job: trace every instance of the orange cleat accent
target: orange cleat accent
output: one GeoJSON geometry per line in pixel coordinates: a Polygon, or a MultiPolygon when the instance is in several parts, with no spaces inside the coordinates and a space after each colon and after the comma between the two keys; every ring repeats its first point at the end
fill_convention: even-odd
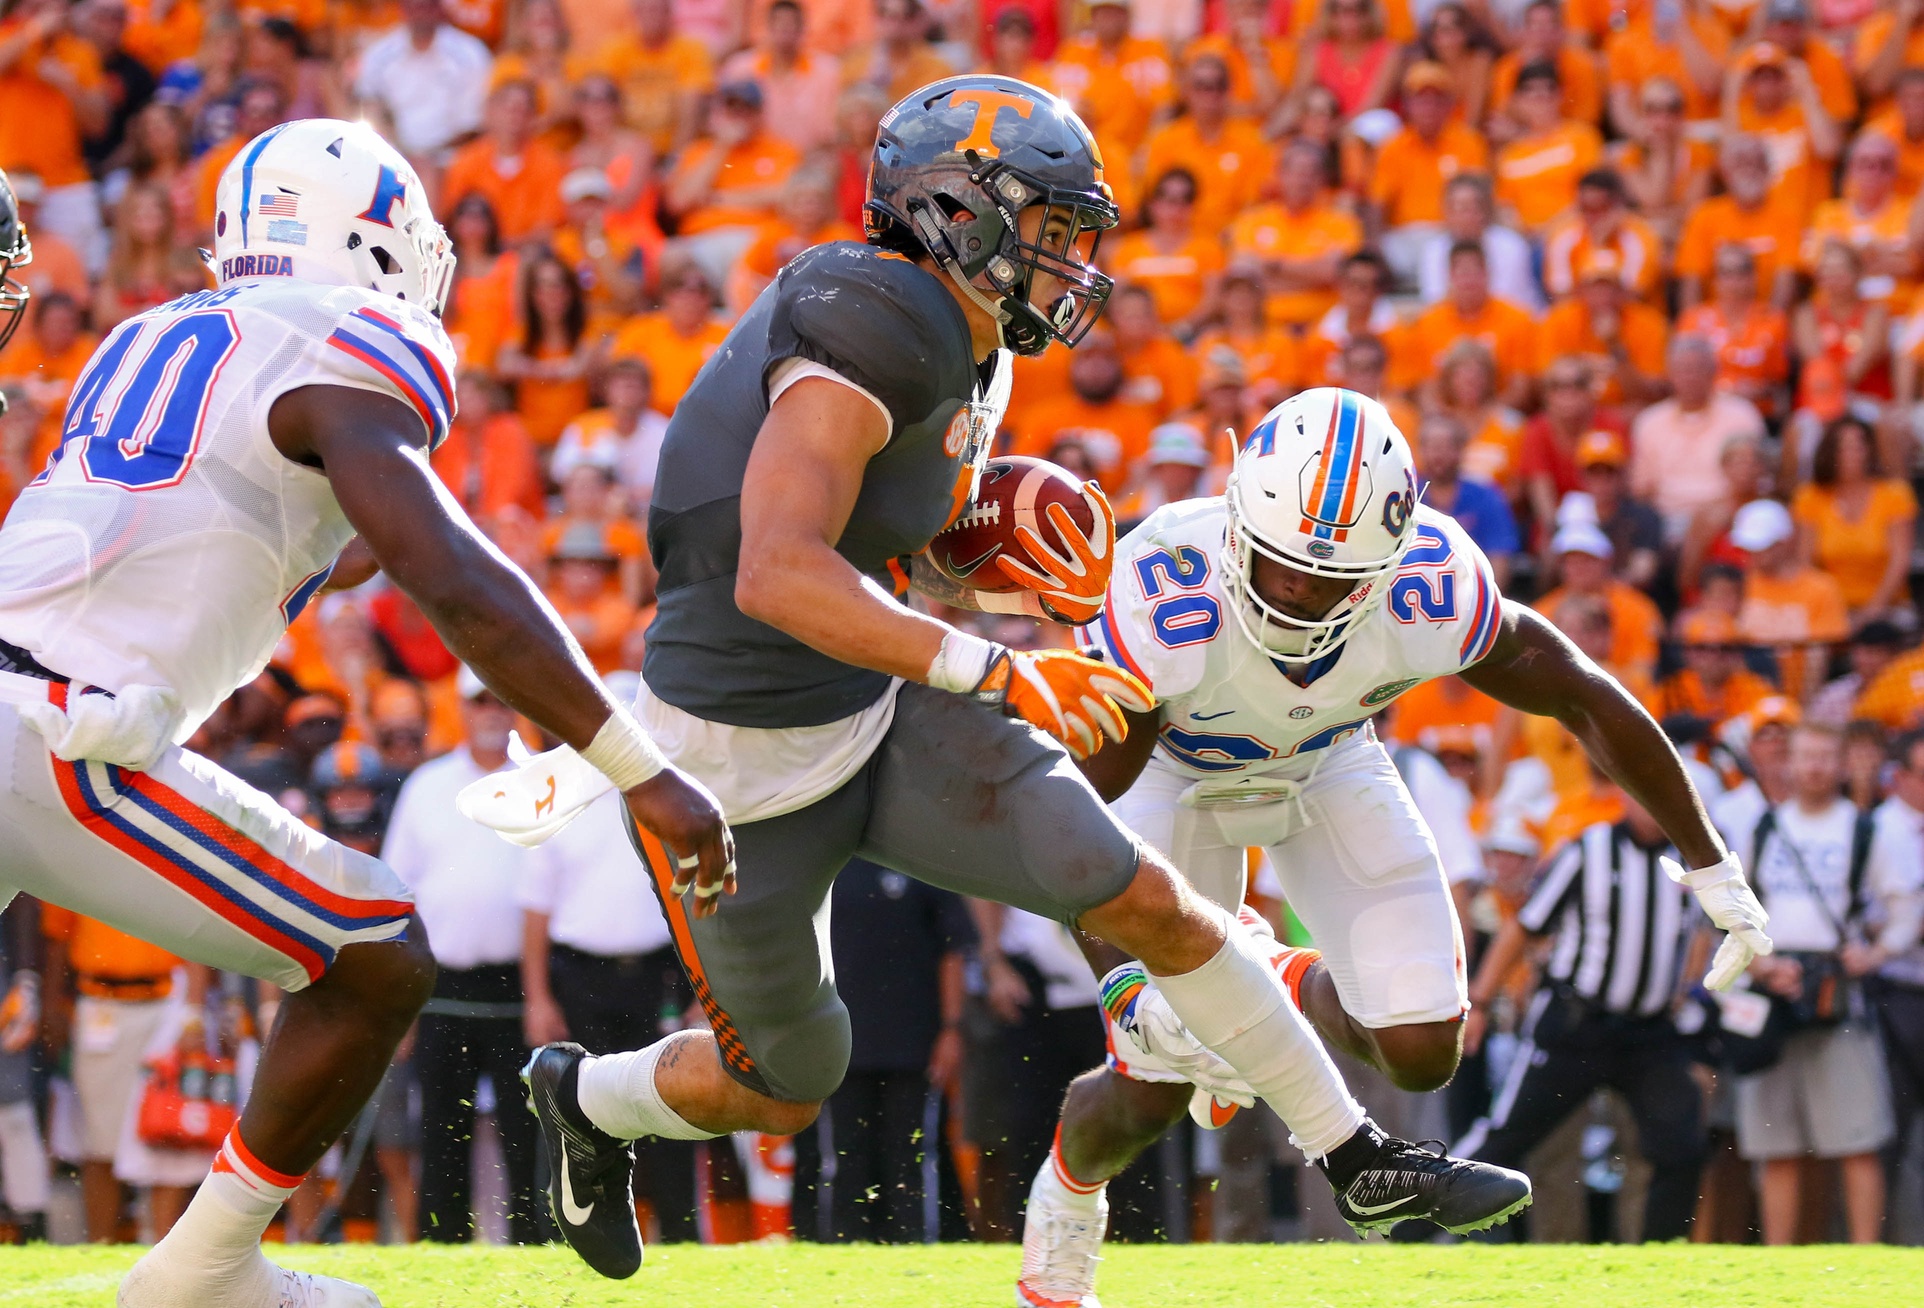
{"type": "Polygon", "coordinates": [[[1283,981],[1292,1001],[1299,1011],[1306,1013],[1301,992],[1304,979],[1312,966],[1321,960],[1320,950],[1307,947],[1283,947],[1271,953],[1271,964],[1283,981]]]}

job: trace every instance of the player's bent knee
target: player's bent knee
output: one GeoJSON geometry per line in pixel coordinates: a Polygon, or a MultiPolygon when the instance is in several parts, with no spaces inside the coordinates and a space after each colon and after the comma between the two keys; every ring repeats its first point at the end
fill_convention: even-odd
{"type": "Polygon", "coordinates": [[[795,1135],[807,1129],[815,1123],[822,1107],[822,1101],[796,1102],[769,1099],[759,1106],[757,1129],[766,1134],[784,1136],[795,1135]]]}
{"type": "Polygon", "coordinates": [[[787,1108],[809,1106],[810,1114],[804,1126],[814,1120],[813,1109],[838,1089],[847,1071],[851,1050],[851,1030],[847,1009],[830,988],[824,1001],[818,1002],[807,1014],[777,1024],[769,1022],[774,1034],[758,1039],[751,1036],[750,1058],[771,1102],[787,1108]]]}
{"type": "Polygon", "coordinates": [[[1432,1022],[1376,1030],[1372,1033],[1383,1071],[1398,1089],[1425,1093],[1445,1086],[1455,1073],[1461,1054],[1461,1024],[1456,1022],[1432,1022]]]}
{"type": "Polygon", "coordinates": [[[1153,972],[1168,975],[1190,971],[1206,962],[1221,946],[1221,936],[1211,912],[1180,873],[1146,850],[1131,881],[1122,893],[1082,915],[1079,925],[1140,959],[1153,972]]]}
{"type": "Polygon", "coordinates": [[[369,1017],[386,1017],[409,1023],[432,994],[438,968],[420,921],[414,918],[405,937],[396,940],[350,944],[340,950],[322,982],[329,992],[347,994],[369,1017]]]}

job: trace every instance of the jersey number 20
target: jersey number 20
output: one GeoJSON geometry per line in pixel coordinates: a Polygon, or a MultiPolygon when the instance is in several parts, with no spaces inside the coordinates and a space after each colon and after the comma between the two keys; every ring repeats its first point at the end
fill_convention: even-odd
{"type": "Polygon", "coordinates": [[[1136,558],[1133,565],[1145,599],[1156,601],[1149,614],[1156,639],[1167,648],[1178,648],[1207,641],[1216,635],[1221,626],[1221,611],[1217,599],[1199,590],[1208,577],[1209,559],[1205,552],[1192,546],[1179,546],[1173,551],[1162,547],[1136,558]],[[1163,599],[1166,589],[1173,588],[1177,593],[1163,599]]]}
{"type": "Polygon", "coordinates": [[[182,479],[197,450],[214,381],[239,342],[239,333],[232,315],[224,310],[211,310],[174,317],[129,323],[116,330],[78,379],[68,406],[62,442],[56,461],[75,448],[86,479],[139,491],[175,485],[182,479]]]}

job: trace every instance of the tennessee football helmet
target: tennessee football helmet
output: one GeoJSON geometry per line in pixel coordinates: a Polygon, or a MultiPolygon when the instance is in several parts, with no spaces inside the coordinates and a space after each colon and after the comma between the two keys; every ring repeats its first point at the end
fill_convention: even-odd
{"type": "Polygon", "coordinates": [[[1228,520],[1222,559],[1224,582],[1231,608],[1244,635],[1267,653],[1294,659],[1314,659],[1337,650],[1385,599],[1388,581],[1413,543],[1417,485],[1408,442],[1379,402],[1345,389],[1326,387],[1304,391],[1271,409],[1238,450],[1225,495],[1228,520]],[[1265,600],[1251,583],[1258,556],[1317,577],[1340,578],[1351,584],[1348,594],[1320,617],[1311,619],[1287,613],[1265,600]]]}
{"type": "Polygon", "coordinates": [[[5,346],[22,321],[31,295],[30,289],[13,278],[14,270],[32,260],[31,243],[20,215],[15,195],[4,171],[0,171],[0,349],[5,346]]]}
{"type": "Polygon", "coordinates": [[[916,256],[927,251],[969,298],[1000,323],[1004,343],[1018,354],[1039,355],[1053,339],[1075,346],[1100,314],[1114,283],[1093,266],[1100,233],[1116,225],[1120,215],[1103,173],[1101,154],[1087,128],[1065,102],[1039,87],[1008,77],[978,74],[948,78],[927,85],[895,105],[881,120],[869,177],[865,222],[870,242],[916,256]],[[1024,240],[1018,216],[1032,206],[1045,206],[1066,221],[1044,239],[1024,240]],[[1032,282],[1038,271],[1061,281],[1066,292],[1048,305],[1031,303],[1032,282]]]}
{"type": "Polygon", "coordinates": [[[425,189],[408,162],[367,124],[328,119],[306,119],[275,126],[247,143],[228,165],[218,181],[213,270],[220,283],[268,274],[318,283],[366,287],[439,312],[446,302],[455,260],[450,241],[429,207],[425,189]]]}

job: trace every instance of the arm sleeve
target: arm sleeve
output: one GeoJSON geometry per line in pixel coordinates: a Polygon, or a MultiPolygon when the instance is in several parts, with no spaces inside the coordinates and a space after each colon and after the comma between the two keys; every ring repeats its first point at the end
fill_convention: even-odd
{"type": "Polygon", "coordinates": [[[892,432],[924,421],[944,399],[944,376],[953,372],[954,343],[946,341],[932,311],[945,312],[948,307],[935,303],[928,290],[947,296],[939,287],[916,287],[903,273],[926,279],[927,274],[905,263],[898,274],[882,256],[853,254],[828,246],[813,258],[803,257],[782,272],[769,324],[765,388],[783,360],[800,357],[833,371],[877,401],[890,415],[892,432]]]}
{"type": "Polygon", "coordinates": [[[1580,839],[1567,844],[1553,861],[1518,914],[1518,921],[1531,935],[1542,935],[1576,891],[1583,861],[1582,843],[1580,839]]]}
{"type": "Polygon", "coordinates": [[[457,409],[454,386],[455,352],[439,322],[426,312],[385,298],[383,303],[365,303],[341,316],[319,350],[317,381],[375,391],[401,400],[421,417],[432,449],[444,440],[457,409]]]}

